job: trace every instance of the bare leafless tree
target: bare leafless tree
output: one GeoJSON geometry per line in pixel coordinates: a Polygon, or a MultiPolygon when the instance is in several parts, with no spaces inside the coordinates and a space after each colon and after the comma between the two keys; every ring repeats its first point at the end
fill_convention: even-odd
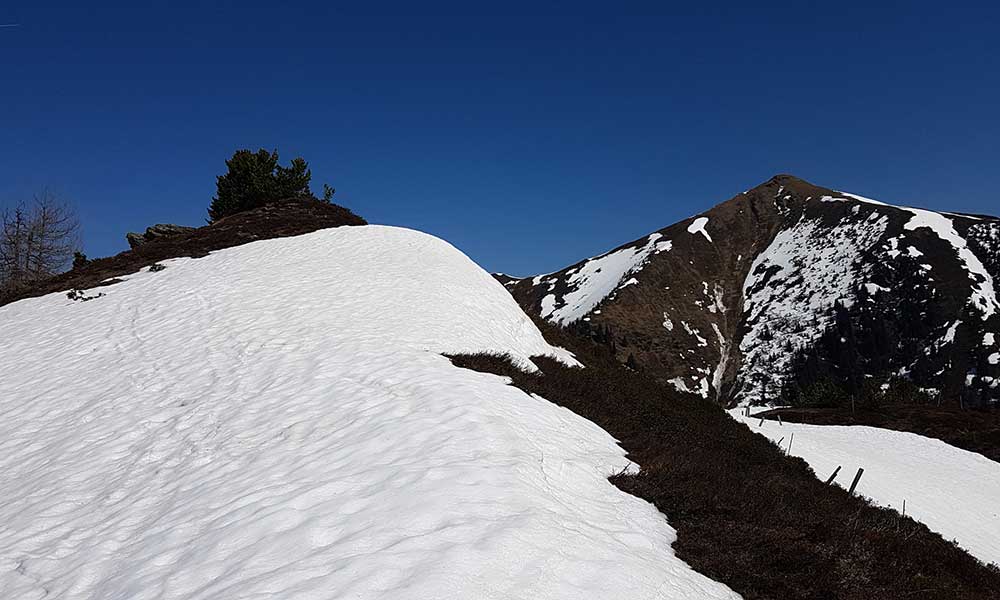
{"type": "Polygon", "coordinates": [[[59,273],[67,267],[79,245],[79,222],[73,208],[48,190],[44,190],[27,203],[22,203],[11,209],[5,210],[0,217],[0,287],[14,287],[59,273]]]}

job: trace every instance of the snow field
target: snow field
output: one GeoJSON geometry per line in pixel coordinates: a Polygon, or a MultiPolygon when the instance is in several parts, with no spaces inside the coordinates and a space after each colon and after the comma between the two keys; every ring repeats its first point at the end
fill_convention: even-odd
{"type": "Polygon", "coordinates": [[[669,548],[676,534],[654,506],[616,490],[605,478],[630,464],[612,437],[584,418],[507,385],[503,378],[455,368],[441,353],[505,351],[529,369],[529,356],[544,353],[572,361],[567,352],[549,346],[499,283],[447,243],[412,230],[369,226],[331,229],[293,238],[257,242],[194,259],[172,259],[160,273],[142,272],[101,290],[106,296],[82,303],[57,293],[0,307],[0,582],[0,598],[84,600],[411,598],[737,598],[728,588],[689,569],[669,548]]]}

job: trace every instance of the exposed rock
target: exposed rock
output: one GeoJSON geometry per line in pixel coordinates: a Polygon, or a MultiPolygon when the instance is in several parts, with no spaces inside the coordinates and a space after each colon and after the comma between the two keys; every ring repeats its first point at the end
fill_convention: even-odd
{"type": "Polygon", "coordinates": [[[148,242],[166,237],[189,233],[195,230],[195,228],[182,226],[171,224],[157,224],[147,228],[143,234],[132,232],[126,233],[126,238],[129,244],[130,248],[135,248],[148,242]]]}
{"type": "Polygon", "coordinates": [[[131,248],[135,248],[140,245],[146,242],[145,238],[142,234],[134,232],[127,232],[126,235],[126,239],[130,247],[131,248]]]}

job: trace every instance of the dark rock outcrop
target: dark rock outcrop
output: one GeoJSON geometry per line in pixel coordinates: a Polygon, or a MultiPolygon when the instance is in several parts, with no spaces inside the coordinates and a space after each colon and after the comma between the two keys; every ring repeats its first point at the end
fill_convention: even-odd
{"type": "Polygon", "coordinates": [[[131,249],[133,249],[146,243],[167,237],[190,233],[196,228],[169,224],[156,224],[146,229],[144,233],[140,233],[130,232],[126,234],[126,239],[131,249]]]}

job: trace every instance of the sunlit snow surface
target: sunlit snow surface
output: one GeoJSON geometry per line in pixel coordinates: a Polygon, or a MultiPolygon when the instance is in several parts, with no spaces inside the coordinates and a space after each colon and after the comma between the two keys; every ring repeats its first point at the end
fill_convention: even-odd
{"type": "MultiPolygon", "coordinates": [[[[673,243],[669,240],[661,240],[663,234],[653,233],[648,236],[646,243],[642,246],[631,246],[589,259],[577,268],[567,272],[565,280],[567,285],[571,290],[564,294],[558,306],[555,294],[549,293],[542,299],[540,315],[550,321],[562,325],[569,324],[583,317],[595,308],[615,290],[639,282],[633,278],[623,282],[626,277],[641,270],[651,255],[671,250],[673,243]]],[[[551,291],[557,281],[555,277],[536,276],[533,285],[546,284],[551,291]]]]}
{"type": "Polygon", "coordinates": [[[713,241],[711,237],[706,230],[706,226],[710,220],[706,217],[698,217],[688,226],[687,231],[692,234],[701,233],[709,242],[713,241]]]}
{"type": "Polygon", "coordinates": [[[507,351],[525,364],[531,354],[566,354],[548,346],[502,286],[454,248],[431,236],[403,229],[370,226],[327,230],[294,238],[258,242],[199,258],[167,261],[163,272],[142,272],[101,290],[106,295],[84,303],[56,294],[0,307],[0,599],[50,599],[611,598],[735,598],[729,589],[694,572],[671,553],[674,531],[653,506],[613,488],[605,477],[629,464],[609,434],[570,412],[506,385],[503,378],[455,368],[440,352],[507,351]]]}
{"type": "Polygon", "coordinates": [[[875,212],[864,218],[846,219],[832,227],[822,227],[817,220],[801,220],[791,227],[779,231],[769,246],[755,258],[744,283],[744,311],[748,326],[740,345],[742,356],[738,376],[744,387],[740,400],[742,404],[756,404],[771,400],[777,395],[789,371],[794,355],[789,349],[809,346],[818,338],[833,319],[832,311],[836,302],[850,303],[855,285],[865,276],[867,267],[860,261],[863,251],[877,242],[884,235],[889,219],[875,212]]]}
{"type": "Polygon", "coordinates": [[[825,426],[785,423],[741,416],[741,409],[733,409],[730,414],[756,432],[769,438],[791,453],[806,460],[820,478],[825,480],[840,466],[836,483],[848,489],[859,467],[865,468],[856,492],[872,499],[877,504],[901,511],[904,498],[907,515],[922,522],[948,540],[954,540],[963,548],[984,562],[1000,562],[1000,464],[975,453],[962,450],[938,440],[914,434],[864,426],[825,426]]]}

